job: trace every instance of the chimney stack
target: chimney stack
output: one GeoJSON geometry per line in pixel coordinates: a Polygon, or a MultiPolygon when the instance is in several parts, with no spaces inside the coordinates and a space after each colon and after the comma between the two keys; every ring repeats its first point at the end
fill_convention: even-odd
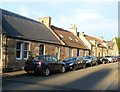
{"type": "Polygon", "coordinates": [[[77,28],[75,24],[71,24],[69,30],[70,28],[70,32],[71,32],[75,35],[77,36],[77,28]]]}
{"type": "Polygon", "coordinates": [[[103,37],[98,37],[98,39],[100,39],[103,43],[103,37]]]}
{"type": "Polygon", "coordinates": [[[84,32],[80,32],[79,36],[83,36],[83,38],[85,34],[84,33],[84,32]]]}
{"type": "Polygon", "coordinates": [[[38,18],[40,19],[38,20],[46,26],[46,27],[50,27],[51,25],[51,17],[47,16],[45,17],[38,18]]]}

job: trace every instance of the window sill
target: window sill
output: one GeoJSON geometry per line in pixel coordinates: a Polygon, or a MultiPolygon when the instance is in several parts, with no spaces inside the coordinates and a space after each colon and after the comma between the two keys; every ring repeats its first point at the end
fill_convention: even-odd
{"type": "Polygon", "coordinates": [[[21,58],[16,58],[16,60],[21,61],[23,59],[21,58]]]}
{"type": "Polygon", "coordinates": [[[24,58],[24,60],[27,60],[29,58],[24,58]]]}

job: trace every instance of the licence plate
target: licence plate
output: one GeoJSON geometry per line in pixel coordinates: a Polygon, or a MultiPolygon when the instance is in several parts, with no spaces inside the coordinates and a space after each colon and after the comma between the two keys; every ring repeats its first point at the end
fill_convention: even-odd
{"type": "Polygon", "coordinates": [[[34,73],[34,71],[28,71],[28,73],[34,73]]]}

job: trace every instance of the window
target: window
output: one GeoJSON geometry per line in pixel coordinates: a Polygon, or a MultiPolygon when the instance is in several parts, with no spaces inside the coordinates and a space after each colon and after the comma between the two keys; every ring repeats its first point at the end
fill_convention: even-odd
{"type": "Polygon", "coordinates": [[[80,51],[81,50],[77,49],[77,56],[80,56],[80,51]]]}
{"type": "Polygon", "coordinates": [[[77,38],[76,40],[75,38],[76,42],[78,42],[77,38]]]}
{"type": "Polygon", "coordinates": [[[64,38],[64,36],[62,35],[59,36],[62,38],[64,38]]]}
{"type": "Polygon", "coordinates": [[[71,39],[73,38],[69,37],[70,40],[73,40],[71,39]]]}
{"type": "Polygon", "coordinates": [[[45,59],[46,62],[52,62],[52,58],[50,56],[46,56],[45,59]]]}
{"type": "Polygon", "coordinates": [[[44,44],[40,45],[39,50],[39,55],[44,55],[44,45],[42,45],[44,44]]]}
{"type": "Polygon", "coordinates": [[[72,57],[73,55],[73,53],[72,48],[69,48],[69,57],[72,57]]]}
{"type": "Polygon", "coordinates": [[[17,42],[16,47],[16,58],[20,60],[22,59],[22,42],[17,42]]]}
{"type": "Polygon", "coordinates": [[[60,47],[56,47],[55,57],[59,60],[60,56],[60,47]]]}
{"type": "Polygon", "coordinates": [[[29,44],[28,43],[24,43],[24,59],[28,59],[29,51],[29,44]]]}
{"type": "Polygon", "coordinates": [[[29,53],[29,43],[22,42],[18,41],[16,44],[16,59],[18,60],[22,60],[22,58],[27,59],[28,59],[29,53]]]}
{"type": "Polygon", "coordinates": [[[57,62],[58,61],[57,58],[53,57],[52,56],[53,62],[57,62]]]}

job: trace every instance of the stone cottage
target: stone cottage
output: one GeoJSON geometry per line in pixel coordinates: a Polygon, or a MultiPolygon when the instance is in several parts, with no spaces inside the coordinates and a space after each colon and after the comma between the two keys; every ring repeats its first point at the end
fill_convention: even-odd
{"type": "Polygon", "coordinates": [[[77,30],[76,26],[72,24],[70,27],[70,30],[66,30],[55,26],[53,25],[51,25],[51,17],[42,17],[41,19],[40,17],[40,22],[46,25],[46,27],[50,29],[53,33],[54,34],[55,34],[58,39],[62,42],[63,42],[64,46],[60,47],[60,53],[61,51],[60,55],[61,59],[66,59],[64,58],[71,57],[82,56],[89,55],[89,50],[88,48],[84,43],[77,35],[77,30]]]}
{"type": "Polygon", "coordinates": [[[1,26],[2,24],[1,41],[1,48],[0,46],[1,52],[1,56],[0,54],[2,61],[2,67],[4,71],[10,71],[17,70],[21,70],[24,66],[25,61],[28,59],[29,55],[48,55],[53,55],[57,57],[59,57],[60,46],[62,46],[62,44],[55,36],[46,26],[39,22],[14,13],[1,9],[0,8],[1,14],[0,16],[3,18],[0,18],[0,22],[1,20],[2,22],[1,26]]]}

